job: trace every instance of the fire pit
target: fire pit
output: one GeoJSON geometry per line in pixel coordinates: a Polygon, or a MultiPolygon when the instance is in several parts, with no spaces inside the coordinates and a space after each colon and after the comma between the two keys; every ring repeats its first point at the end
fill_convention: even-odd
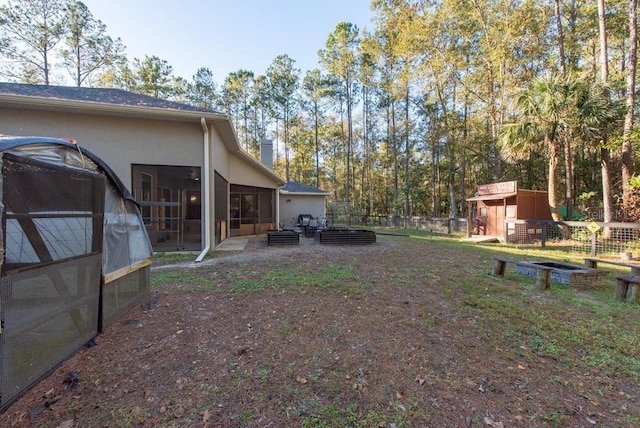
{"type": "Polygon", "coordinates": [[[543,266],[551,268],[551,280],[558,283],[569,285],[584,289],[600,284],[605,276],[608,274],[608,271],[560,262],[554,261],[531,261],[516,264],[516,271],[520,274],[536,278],[537,270],[535,266],[543,266]]]}

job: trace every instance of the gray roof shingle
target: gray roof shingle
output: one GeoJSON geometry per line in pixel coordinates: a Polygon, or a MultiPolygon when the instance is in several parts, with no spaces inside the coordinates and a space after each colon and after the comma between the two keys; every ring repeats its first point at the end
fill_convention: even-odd
{"type": "Polygon", "coordinates": [[[121,89],[109,88],[72,87],[60,86],[53,86],[0,82],[0,95],[12,95],[30,97],[41,97],[55,99],[90,102],[126,106],[154,108],[194,112],[220,113],[212,110],[208,110],[185,104],[174,102],[126,91],[121,89]]]}
{"type": "Polygon", "coordinates": [[[329,193],[316,187],[304,184],[299,182],[288,181],[285,186],[280,189],[285,192],[294,193],[312,193],[324,194],[329,193]]]}

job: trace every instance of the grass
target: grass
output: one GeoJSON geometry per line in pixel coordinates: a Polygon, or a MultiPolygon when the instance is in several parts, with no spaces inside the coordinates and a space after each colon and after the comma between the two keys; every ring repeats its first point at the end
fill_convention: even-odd
{"type": "MultiPolygon", "coordinates": [[[[559,249],[470,244],[455,238],[411,230],[409,237],[382,237],[400,242],[395,252],[396,260],[374,268],[381,278],[372,283],[370,261],[362,258],[303,268],[294,264],[287,266],[273,264],[268,271],[253,271],[251,266],[227,274],[219,273],[214,282],[209,269],[152,272],[153,287],[208,291],[216,282],[216,292],[245,297],[283,294],[297,297],[309,295],[314,303],[323,297],[350,296],[364,300],[387,296],[383,290],[397,290],[400,295],[413,295],[428,287],[447,309],[439,312],[437,306],[421,306],[408,316],[398,317],[397,324],[415,337],[437,337],[443,331],[449,332],[451,343],[465,343],[470,338],[479,338],[475,345],[479,356],[497,352],[512,367],[544,365],[551,371],[550,382],[562,388],[570,388],[583,374],[596,373],[605,380],[623,376],[636,383],[640,380],[640,345],[637,334],[640,329],[640,306],[616,300],[613,295],[614,278],[619,272],[614,268],[601,286],[586,291],[553,283],[550,290],[542,292],[535,288],[535,280],[508,271],[504,278],[490,276],[493,257],[498,255],[517,260],[544,259],[582,264],[582,256],[559,249]],[[443,325],[461,325],[453,330],[442,330],[443,325]]],[[[408,395],[401,400],[378,401],[381,407],[362,408],[357,405],[358,390],[343,392],[347,376],[353,384],[357,374],[338,365],[333,370],[301,354],[299,358],[282,367],[263,362],[251,375],[237,379],[239,389],[251,381],[266,385],[281,372],[299,373],[310,382],[306,386],[294,383],[289,386],[293,404],[287,410],[302,418],[304,427],[367,426],[413,426],[410,422],[424,416],[425,400],[419,395],[408,395]],[[322,400],[323,393],[332,400],[322,400]]],[[[435,360],[422,363],[427,368],[424,378],[428,384],[457,391],[463,384],[456,374],[464,362],[456,362],[444,371],[430,371],[435,360]]],[[[559,404],[538,413],[529,413],[526,417],[534,425],[562,426],[567,421],[566,409],[559,404]]],[[[608,385],[582,393],[599,403],[601,396],[629,394],[608,385]]],[[[283,342],[298,335],[299,328],[289,318],[278,327],[283,342]]],[[[341,337],[330,323],[317,338],[330,344],[341,337]]],[[[258,418],[257,414],[245,410],[238,414],[238,420],[247,423],[258,418]]],[[[394,300],[389,299],[389,314],[383,313],[381,319],[393,320],[394,300]]],[[[639,412],[619,416],[622,420],[637,423],[639,412]]],[[[398,358],[405,358],[405,347],[397,347],[398,358]]],[[[619,395],[631,401],[638,397],[619,395]]],[[[380,355],[392,355],[380,348],[380,355]]],[[[350,314],[353,322],[359,320],[354,314],[350,314]]],[[[411,305],[422,305],[407,298],[411,305]]]]}
{"type": "Polygon", "coordinates": [[[305,292],[311,289],[338,289],[342,292],[356,293],[367,285],[359,279],[358,273],[351,266],[329,265],[319,267],[317,271],[304,271],[296,267],[289,269],[280,269],[268,272],[261,278],[248,280],[241,279],[231,283],[230,286],[235,294],[247,294],[262,291],[267,289],[274,290],[278,290],[284,288],[290,288],[295,289],[301,292],[305,292]]]}
{"type": "MultiPolygon", "coordinates": [[[[526,343],[536,354],[557,359],[568,358],[576,353],[584,354],[581,362],[588,366],[613,373],[618,372],[640,379],[640,356],[638,349],[637,332],[640,328],[639,306],[613,299],[613,278],[621,273],[628,273],[628,268],[607,267],[611,272],[608,276],[608,283],[587,291],[581,291],[570,287],[553,284],[548,292],[554,300],[541,302],[531,302],[529,295],[494,286],[483,288],[479,287],[477,277],[459,284],[468,293],[465,304],[480,310],[485,318],[493,323],[489,328],[497,330],[506,325],[519,336],[528,338],[526,343]],[[521,311],[526,306],[530,306],[526,312],[521,311]]],[[[487,244],[483,245],[471,244],[445,236],[419,231],[411,231],[411,237],[453,249],[479,250],[487,258],[499,255],[519,260],[533,259],[547,259],[582,265],[583,255],[549,247],[545,248],[518,247],[506,245],[487,244]]],[[[514,279],[533,292],[533,283],[516,275],[508,275],[508,279],[514,279]]],[[[396,275],[406,275],[405,271],[396,275]]]]}

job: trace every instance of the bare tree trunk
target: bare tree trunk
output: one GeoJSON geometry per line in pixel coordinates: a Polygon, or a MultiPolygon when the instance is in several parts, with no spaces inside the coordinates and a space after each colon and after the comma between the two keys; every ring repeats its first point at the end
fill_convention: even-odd
{"type": "Polygon", "coordinates": [[[629,0],[629,55],[626,94],[626,113],[623,133],[622,152],[622,171],[623,201],[627,203],[631,193],[629,186],[630,180],[633,174],[633,164],[631,134],[633,130],[634,107],[635,101],[635,90],[637,55],[637,0],[629,0]]]}
{"type": "Polygon", "coordinates": [[[556,173],[558,164],[559,152],[559,144],[555,141],[547,141],[546,145],[549,147],[548,180],[548,201],[552,218],[555,221],[562,221],[562,217],[558,209],[557,194],[557,175],[556,173]]]}
{"type": "Polygon", "coordinates": [[[410,89],[407,82],[405,98],[405,115],[404,119],[405,135],[405,148],[404,173],[405,177],[404,188],[404,226],[405,228],[409,226],[410,205],[409,196],[409,180],[410,158],[409,133],[409,118],[410,96],[410,89]]]}
{"type": "Polygon", "coordinates": [[[560,1],[558,0],[554,0],[554,12],[555,16],[558,35],[558,43],[560,64],[560,72],[563,78],[567,77],[566,76],[565,56],[564,47],[564,39],[563,28],[561,20],[560,1]]]}
{"type": "Polygon", "coordinates": [[[347,225],[350,226],[351,222],[350,198],[351,178],[351,170],[350,172],[351,165],[353,132],[352,129],[352,105],[351,80],[349,77],[346,81],[347,85],[346,91],[347,97],[347,145],[346,168],[346,189],[345,187],[347,218],[347,225]]]}
{"type": "MultiPolygon", "coordinates": [[[[602,145],[600,149],[602,185],[603,209],[603,217],[604,222],[612,222],[612,200],[611,191],[610,168],[610,153],[607,144],[607,136],[605,133],[602,138],[602,145]]],[[[605,7],[605,0],[598,0],[599,31],[601,76],[603,85],[607,85],[609,76],[608,67],[608,54],[605,7]]],[[[604,232],[604,237],[609,239],[611,232],[610,228],[606,228],[604,232]]]]}
{"type": "MultiPolygon", "coordinates": [[[[563,219],[558,209],[557,186],[557,174],[556,174],[560,149],[558,141],[546,141],[546,145],[549,149],[548,178],[548,201],[552,218],[555,222],[561,222],[563,219]]],[[[560,229],[563,236],[567,240],[570,236],[570,231],[567,225],[560,225],[560,229]]]]}
{"type": "MultiPolygon", "coordinates": [[[[569,220],[572,216],[573,188],[573,156],[569,136],[562,132],[562,140],[564,144],[565,177],[566,187],[565,195],[566,215],[569,220]]],[[[560,4],[560,0],[554,0],[554,11],[556,22],[558,37],[557,39],[559,55],[559,62],[560,72],[563,80],[566,80],[567,75],[566,68],[566,62],[564,44],[565,45],[563,28],[561,16],[560,4]]]]}
{"type": "Polygon", "coordinates": [[[573,184],[573,156],[571,144],[571,140],[566,134],[563,139],[564,143],[565,165],[565,172],[566,190],[565,194],[566,216],[566,220],[572,220],[572,210],[574,194],[573,184]]]}

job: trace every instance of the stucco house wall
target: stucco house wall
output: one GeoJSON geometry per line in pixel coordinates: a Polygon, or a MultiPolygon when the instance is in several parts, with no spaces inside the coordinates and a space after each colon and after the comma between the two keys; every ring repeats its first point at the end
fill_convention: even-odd
{"type": "Polygon", "coordinates": [[[303,214],[309,214],[316,218],[325,216],[325,199],[324,195],[280,195],[280,223],[286,228],[292,227],[297,221],[298,215],[303,214]]]}
{"type": "Polygon", "coordinates": [[[326,211],[325,199],[328,197],[330,193],[309,185],[297,182],[289,181],[279,192],[279,200],[280,210],[279,223],[285,228],[289,228],[295,225],[300,214],[308,214],[317,219],[325,217],[326,211]]]}
{"type": "Polygon", "coordinates": [[[263,175],[267,168],[262,165],[249,166],[245,160],[238,156],[234,155],[229,157],[229,172],[228,176],[230,181],[235,184],[260,187],[265,185],[263,175]]]}
{"type": "MultiPolygon", "coordinates": [[[[0,130],[2,134],[24,136],[47,136],[72,139],[105,160],[128,187],[132,185],[131,164],[172,165],[178,166],[193,165],[204,167],[203,158],[203,131],[200,124],[135,118],[112,117],[97,115],[0,108],[0,130]]],[[[218,164],[223,165],[227,159],[219,159],[218,164]]],[[[221,145],[217,140],[215,136],[214,144],[221,145]]]]}

